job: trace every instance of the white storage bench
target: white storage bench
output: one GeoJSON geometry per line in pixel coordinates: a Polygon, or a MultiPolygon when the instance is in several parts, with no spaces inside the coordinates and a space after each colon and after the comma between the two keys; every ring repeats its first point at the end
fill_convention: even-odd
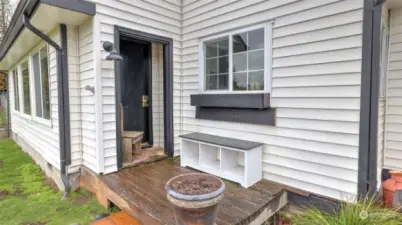
{"type": "Polygon", "coordinates": [[[181,167],[190,167],[240,184],[246,188],[254,184],[262,179],[262,147],[263,143],[252,142],[236,139],[217,136],[199,133],[189,133],[191,134],[181,135],[181,147],[181,167]]]}

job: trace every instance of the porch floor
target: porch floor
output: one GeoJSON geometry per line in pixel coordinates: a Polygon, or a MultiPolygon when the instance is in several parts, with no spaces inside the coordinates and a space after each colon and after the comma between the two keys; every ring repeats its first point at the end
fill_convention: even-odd
{"type": "MultiPolygon", "coordinates": [[[[144,224],[176,224],[172,207],[166,197],[166,193],[164,189],[165,183],[171,178],[177,175],[194,172],[195,170],[181,167],[177,159],[167,159],[130,168],[123,169],[115,173],[102,176],[98,176],[100,185],[105,187],[98,191],[97,196],[101,195],[109,201],[139,220],[144,224]]],[[[260,224],[282,208],[287,202],[287,196],[284,186],[266,180],[262,180],[248,189],[243,188],[239,185],[233,182],[225,181],[226,188],[225,189],[224,197],[219,206],[217,221],[217,225],[254,224],[260,224]]],[[[97,182],[93,181],[87,180],[92,185],[96,185],[97,182]]],[[[86,176],[84,173],[81,179],[86,176]]]]}

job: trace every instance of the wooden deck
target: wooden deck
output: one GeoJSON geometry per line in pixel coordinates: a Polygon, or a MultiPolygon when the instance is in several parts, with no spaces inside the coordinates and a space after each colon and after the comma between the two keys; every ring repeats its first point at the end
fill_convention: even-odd
{"type": "MultiPolygon", "coordinates": [[[[115,173],[102,176],[95,175],[87,170],[83,171],[81,177],[81,184],[96,193],[99,201],[106,206],[111,202],[137,219],[145,225],[158,224],[175,224],[174,215],[172,208],[166,197],[164,186],[169,179],[177,175],[187,173],[194,172],[194,170],[187,168],[182,168],[177,160],[167,159],[160,161],[135,167],[127,168],[115,173]]],[[[217,225],[254,224],[259,225],[278,211],[287,203],[287,194],[284,186],[264,180],[247,189],[243,188],[239,185],[231,182],[225,182],[226,187],[223,199],[219,206],[217,225]]]]}

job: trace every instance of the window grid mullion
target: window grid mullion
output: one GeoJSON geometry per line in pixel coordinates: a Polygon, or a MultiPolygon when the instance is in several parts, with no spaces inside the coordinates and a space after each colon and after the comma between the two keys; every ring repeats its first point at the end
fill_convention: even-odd
{"type": "Polygon", "coordinates": [[[246,35],[247,39],[246,46],[246,89],[248,92],[249,88],[249,84],[248,86],[249,78],[248,80],[249,70],[248,72],[249,66],[249,59],[248,61],[249,55],[248,49],[249,43],[249,32],[247,32],[246,35]]]}
{"type": "Polygon", "coordinates": [[[217,60],[216,64],[217,62],[216,80],[217,78],[216,82],[217,86],[216,85],[216,90],[219,90],[219,40],[217,43],[217,55],[216,62],[217,60]]]}
{"type": "Polygon", "coordinates": [[[268,58],[268,52],[272,47],[272,42],[270,41],[268,41],[268,36],[270,36],[273,34],[268,35],[269,28],[268,30],[266,26],[264,29],[264,68],[264,72],[263,81],[264,85],[263,90],[268,92],[270,84],[270,77],[267,76],[271,74],[272,73],[268,71],[268,65],[267,63],[269,58],[271,61],[272,56],[270,55],[273,53],[271,53],[268,58]]]}
{"type": "Polygon", "coordinates": [[[232,35],[229,35],[229,53],[229,69],[228,73],[229,91],[233,91],[233,40],[232,35]]]}

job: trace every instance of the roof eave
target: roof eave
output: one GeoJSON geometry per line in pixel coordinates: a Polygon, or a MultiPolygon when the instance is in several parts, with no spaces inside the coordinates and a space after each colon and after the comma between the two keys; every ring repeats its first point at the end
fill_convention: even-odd
{"type": "Polygon", "coordinates": [[[81,0],[21,0],[17,7],[15,12],[11,20],[8,28],[0,45],[0,64],[6,56],[10,49],[13,45],[15,41],[19,36],[24,28],[24,25],[22,19],[22,15],[26,15],[30,19],[34,14],[40,4],[44,4],[85,14],[94,16],[96,12],[96,5],[90,2],[81,0]]]}

